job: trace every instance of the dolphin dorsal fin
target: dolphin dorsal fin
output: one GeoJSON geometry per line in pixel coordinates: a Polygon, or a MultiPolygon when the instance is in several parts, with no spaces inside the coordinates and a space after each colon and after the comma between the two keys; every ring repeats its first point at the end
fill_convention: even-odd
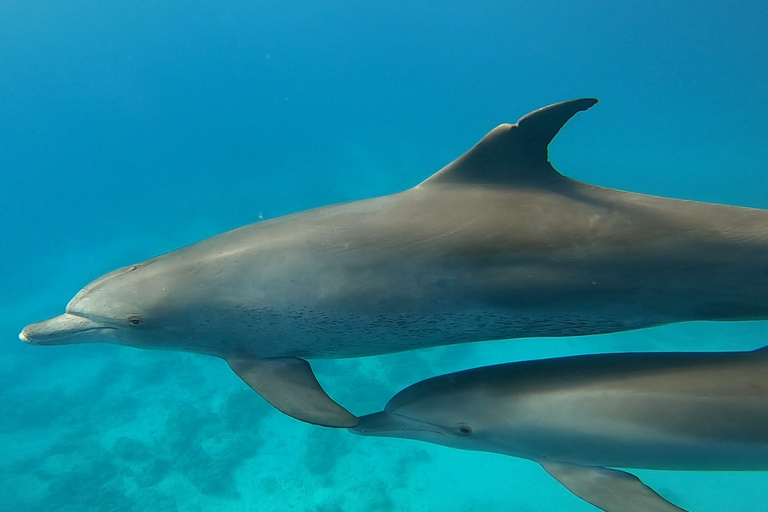
{"type": "Polygon", "coordinates": [[[527,184],[532,185],[561,176],[548,162],[548,146],[551,141],[569,119],[578,112],[585,110],[597,103],[597,99],[583,98],[554,104],[534,111],[524,116],[515,124],[503,124],[495,128],[469,151],[421,183],[418,187],[448,184],[461,184],[509,186],[527,184]]]}

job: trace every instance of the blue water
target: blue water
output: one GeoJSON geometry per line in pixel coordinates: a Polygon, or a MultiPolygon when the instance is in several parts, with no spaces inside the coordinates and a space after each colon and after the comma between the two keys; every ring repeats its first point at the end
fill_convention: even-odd
{"type": "MultiPolygon", "coordinates": [[[[768,4],[757,2],[567,1],[505,2],[192,1],[4,1],[0,5],[0,217],[3,221],[0,328],[4,342],[0,368],[0,510],[69,511],[585,511],[592,511],[532,463],[492,454],[463,452],[401,440],[369,439],[302,424],[273,411],[218,360],[186,354],[141,351],[113,346],[32,347],[19,342],[16,335],[25,324],[58,314],[78,288],[105,272],[246,223],[324,204],[391,193],[414,185],[470,147],[490,129],[549,103],[585,96],[599,97],[599,105],[573,119],[551,146],[552,162],[565,175],[600,185],[666,196],[768,208],[768,30],[768,4]]],[[[515,341],[438,349],[374,358],[313,363],[319,378],[339,401],[360,414],[380,409],[392,394],[418,379],[466,367],[518,359],[610,350],[748,349],[766,344],[767,322],[717,324],[683,324],[595,338],[515,341]]],[[[693,511],[751,511],[768,509],[768,473],[636,472],[664,496],[693,511]]]]}

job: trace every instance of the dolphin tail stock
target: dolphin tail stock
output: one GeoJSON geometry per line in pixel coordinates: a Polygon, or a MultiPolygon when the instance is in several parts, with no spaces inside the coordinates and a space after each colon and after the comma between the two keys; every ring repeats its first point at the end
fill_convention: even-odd
{"type": "Polygon", "coordinates": [[[231,369],[250,387],[281,412],[301,421],[326,427],[347,428],[355,427],[358,423],[358,418],[330,398],[320,385],[306,360],[292,357],[276,358],[250,358],[238,357],[226,359],[231,369]]]}
{"type": "Polygon", "coordinates": [[[688,512],[668,501],[642,482],[638,477],[623,471],[593,466],[583,466],[551,461],[537,461],[548,473],[575,495],[605,512],[688,512]]]}

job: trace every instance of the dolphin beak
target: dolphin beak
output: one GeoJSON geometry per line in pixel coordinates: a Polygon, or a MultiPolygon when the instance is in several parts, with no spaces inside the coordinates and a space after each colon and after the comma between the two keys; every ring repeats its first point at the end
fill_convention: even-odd
{"type": "Polygon", "coordinates": [[[357,426],[348,430],[352,433],[365,436],[394,437],[411,439],[416,438],[420,438],[422,434],[446,434],[444,430],[435,425],[405,416],[391,413],[384,411],[367,415],[358,418],[359,422],[357,426]]]}
{"type": "Polygon", "coordinates": [[[31,324],[25,327],[19,335],[19,340],[36,345],[61,345],[87,342],[104,335],[108,331],[112,331],[116,328],[82,316],[66,313],[47,320],[31,324]]]}
{"type": "Polygon", "coordinates": [[[349,429],[350,432],[360,435],[376,436],[377,435],[385,435],[389,432],[401,429],[396,421],[397,417],[383,411],[367,415],[358,418],[359,422],[357,426],[349,429]]]}

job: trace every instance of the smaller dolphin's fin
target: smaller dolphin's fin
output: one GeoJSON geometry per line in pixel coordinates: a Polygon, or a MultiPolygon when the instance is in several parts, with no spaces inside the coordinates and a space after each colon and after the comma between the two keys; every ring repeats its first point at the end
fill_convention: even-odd
{"type": "Polygon", "coordinates": [[[606,512],[686,512],[663,498],[634,475],[623,471],[591,466],[581,466],[558,462],[546,462],[538,461],[545,470],[575,495],[606,512]]]}
{"type": "Polygon", "coordinates": [[[280,411],[296,419],[309,423],[328,427],[349,428],[354,427],[359,423],[357,418],[330,398],[319,384],[308,362],[299,358],[231,358],[226,360],[233,371],[249,386],[280,411]]]}
{"type": "Polygon", "coordinates": [[[447,184],[462,184],[507,186],[522,185],[536,185],[561,175],[548,162],[548,146],[551,141],[569,119],[578,112],[585,110],[597,103],[597,99],[585,98],[554,104],[534,111],[524,116],[515,124],[502,124],[489,133],[469,151],[421,183],[418,187],[447,184]]]}

